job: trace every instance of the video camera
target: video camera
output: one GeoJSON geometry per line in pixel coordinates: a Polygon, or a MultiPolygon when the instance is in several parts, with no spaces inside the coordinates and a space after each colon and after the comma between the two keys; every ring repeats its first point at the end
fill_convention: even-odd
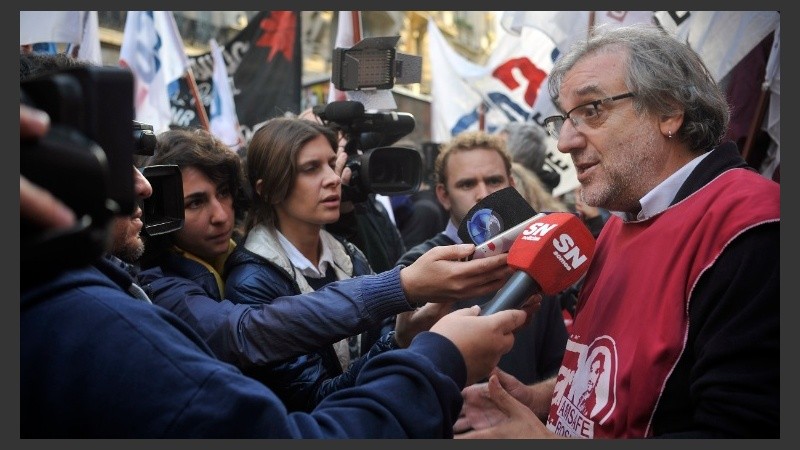
{"type": "MultiPolygon", "coordinates": [[[[423,173],[421,155],[414,148],[388,147],[413,131],[416,123],[412,114],[399,112],[366,112],[364,104],[357,101],[339,101],[314,107],[313,112],[327,125],[343,134],[347,141],[345,148],[348,155],[347,166],[351,169],[352,175],[349,186],[343,186],[343,199],[358,202],[366,201],[369,193],[388,195],[408,194],[418,191],[423,173]]],[[[399,40],[398,36],[364,38],[350,48],[334,48],[332,55],[332,70],[331,81],[337,89],[344,91],[369,91],[387,96],[394,105],[390,90],[396,83],[404,84],[420,82],[421,76],[421,57],[399,53],[395,48],[399,40]]]]}
{"type": "MultiPolygon", "coordinates": [[[[358,202],[366,201],[369,193],[388,195],[410,194],[417,191],[421,183],[422,173],[422,161],[420,153],[410,148],[388,146],[415,130],[415,121],[412,114],[399,112],[366,112],[364,104],[357,101],[340,101],[314,107],[313,112],[327,125],[331,125],[334,130],[342,132],[347,141],[345,148],[348,155],[347,167],[351,168],[352,174],[349,186],[343,186],[343,199],[358,202]]],[[[334,48],[332,55],[332,70],[331,81],[337,89],[345,91],[370,91],[384,94],[394,101],[389,90],[397,83],[415,83],[421,80],[421,57],[399,53],[395,48],[400,36],[364,38],[351,48],[334,48]]]]}
{"type": "MultiPolygon", "coordinates": [[[[135,211],[136,203],[132,173],[134,154],[152,154],[156,142],[152,126],[134,121],[133,92],[134,81],[130,70],[120,68],[88,66],[66,68],[20,82],[20,102],[48,112],[51,120],[50,131],[40,139],[20,139],[20,174],[53,194],[74,211],[78,223],[69,229],[57,230],[44,229],[24,219],[20,218],[20,236],[21,284],[43,279],[65,269],[89,264],[109,249],[110,228],[114,215],[129,215],[135,211]]],[[[180,215],[180,223],[171,223],[179,229],[183,222],[182,203],[179,212],[174,211],[174,202],[166,202],[167,193],[149,202],[150,217],[162,223],[153,232],[165,229],[159,216],[180,215]]],[[[152,184],[175,184],[175,178],[181,186],[180,171],[176,169],[159,171],[159,181],[148,178],[152,184]]],[[[146,231],[153,221],[145,220],[146,231]]]]}
{"type": "Polygon", "coordinates": [[[354,101],[340,101],[314,107],[313,112],[326,124],[332,125],[332,128],[343,133],[347,141],[344,149],[348,155],[347,166],[351,169],[352,175],[349,186],[343,186],[343,199],[358,202],[366,201],[370,192],[385,195],[395,195],[413,193],[420,187],[422,173],[422,161],[420,153],[411,148],[388,146],[414,130],[415,124],[414,116],[408,113],[388,112],[366,112],[362,103],[354,101]]]}

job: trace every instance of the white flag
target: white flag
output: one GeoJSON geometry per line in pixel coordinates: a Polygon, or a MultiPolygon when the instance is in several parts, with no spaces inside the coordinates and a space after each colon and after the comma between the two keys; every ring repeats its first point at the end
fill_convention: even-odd
{"type": "Polygon", "coordinates": [[[772,47],[765,71],[765,85],[770,90],[771,96],[769,113],[767,123],[767,131],[775,142],[780,146],[780,24],[778,24],[775,34],[772,47]]]}
{"type": "Polygon", "coordinates": [[[757,45],[779,25],[780,14],[776,11],[656,11],[655,15],[662,27],[671,32],[678,39],[689,44],[701,57],[715,80],[720,81],[757,45]]]}
{"type": "Polygon", "coordinates": [[[479,107],[483,104],[485,111],[485,131],[494,132],[510,121],[537,121],[541,124],[544,117],[534,117],[531,108],[537,100],[539,88],[552,67],[551,55],[554,49],[552,42],[538,30],[524,29],[519,37],[507,33],[500,37],[486,64],[478,65],[464,58],[451,48],[433,21],[428,23],[430,62],[432,86],[432,139],[436,142],[444,142],[463,131],[478,128],[479,107]]]}
{"type": "Polygon", "coordinates": [[[617,27],[638,23],[647,23],[653,21],[653,11],[505,11],[501,20],[502,27],[511,34],[519,35],[523,27],[533,27],[540,30],[551,38],[561,53],[566,52],[573,43],[588,36],[591,14],[594,13],[592,22],[595,27],[606,24],[617,27]]]}
{"type": "Polygon", "coordinates": [[[57,43],[81,43],[83,28],[83,11],[20,11],[20,45],[52,42],[57,43]]]}
{"type": "Polygon", "coordinates": [[[237,115],[226,64],[221,48],[213,37],[210,41],[212,58],[214,63],[212,76],[213,88],[213,95],[210,110],[210,115],[209,119],[211,132],[219,139],[233,150],[238,149],[244,142],[237,115]]]}
{"type": "Polygon", "coordinates": [[[98,19],[97,11],[20,11],[20,45],[43,43],[63,43],[68,44],[66,53],[79,59],[90,62],[98,66],[103,66],[100,45],[98,19]],[[73,50],[75,45],[79,46],[76,54],[73,50]]]}
{"type": "Polygon", "coordinates": [[[156,134],[168,130],[172,119],[169,85],[183,76],[189,67],[189,63],[171,11],[128,11],[124,29],[123,40],[120,51],[120,66],[131,68],[136,80],[134,105],[136,109],[136,120],[152,125],[156,134]]]}
{"type": "Polygon", "coordinates": [[[96,65],[101,66],[103,65],[99,33],[98,15],[97,11],[84,11],[84,20],[81,39],[77,57],[82,60],[89,61],[96,65]]]}

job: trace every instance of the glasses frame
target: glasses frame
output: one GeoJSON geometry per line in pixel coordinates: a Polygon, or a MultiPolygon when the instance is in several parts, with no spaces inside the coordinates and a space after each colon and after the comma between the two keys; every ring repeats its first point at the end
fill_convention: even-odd
{"type": "Polygon", "coordinates": [[[600,105],[627,98],[635,97],[636,94],[632,92],[625,93],[613,96],[584,103],[576,106],[570,110],[564,115],[555,115],[545,118],[544,122],[545,128],[549,135],[558,140],[560,133],[560,129],[566,121],[567,119],[571,119],[575,127],[579,126],[581,122],[569,116],[576,110],[583,107],[590,106],[597,110],[600,105]],[[557,130],[555,122],[561,120],[561,125],[557,130]]]}

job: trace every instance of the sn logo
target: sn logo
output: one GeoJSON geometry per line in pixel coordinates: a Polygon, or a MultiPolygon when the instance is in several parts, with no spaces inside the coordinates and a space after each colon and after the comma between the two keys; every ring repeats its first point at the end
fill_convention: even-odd
{"type": "Polygon", "coordinates": [[[538,222],[534,222],[525,229],[522,234],[525,238],[525,240],[538,241],[544,237],[553,229],[557,227],[557,224],[550,224],[538,222]]]}
{"type": "Polygon", "coordinates": [[[555,248],[565,260],[567,260],[573,269],[576,269],[588,260],[587,259],[586,255],[580,254],[580,249],[576,246],[574,241],[569,234],[563,233],[558,238],[553,239],[552,243],[555,248]]]}
{"type": "MultiPolygon", "coordinates": [[[[581,253],[580,249],[575,243],[572,237],[568,233],[563,233],[552,240],[552,244],[556,251],[554,253],[560,262],[564,265],[567,270],[576,269],[588,260],[587,256],[581,253]]],[[[538,241],[542,239],[550,232],[558,226],[557,224],[551,224],[539,222],[534,222],[522,232],[525,240],[538,241]]]]}

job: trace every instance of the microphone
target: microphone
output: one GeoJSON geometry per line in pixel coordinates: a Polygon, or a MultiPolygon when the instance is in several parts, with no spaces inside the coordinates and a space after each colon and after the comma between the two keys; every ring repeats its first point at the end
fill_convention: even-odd
{"type": "Polygon", "coordinates": [[[571,213],[556,212],[548,214],[529,223],[510,247],[506,263],[517,270],[491,300],[482,305],[480,315],[485,316],[502,310],[520,308],[531,295],[539,293],[554,295],[566,289],[578,281],[587,271],[595,250],[595,240],[590,231],[577,216],[571,213]]]}
{"type": "Polygon", "coordinates": [[[318,105],[311,109],[323,120],[339,123],[349,123],[355,120],[363,118],[365,111],[364,106],[361,102],[355,101],[337,101],[322,105],[318,105]]]}
{"type": "MultiPolygon", "coordinates": [[[[522,223],[528,223],[537,213],[533,208],[513,186],[508,187],[498,190],[488,195],[476,203],[467,213],[459,224],[458,235],[464,243],[473,243],[477,245],[483,244],[502,233],[507,231],[522,223]]],[[[519,230],[513,235],[512,240],[519,234],[519,230]]]]}

